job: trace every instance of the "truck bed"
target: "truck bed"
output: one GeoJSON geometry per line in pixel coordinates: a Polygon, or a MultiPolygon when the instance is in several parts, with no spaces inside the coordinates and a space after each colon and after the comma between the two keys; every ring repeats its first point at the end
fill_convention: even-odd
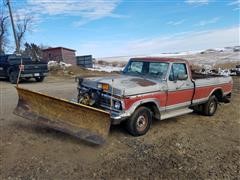
{"type": "Polygon", "coordinates": [[[212,74],[204,74],[193,72],[192,73],[192,79],[206,79],[210,78],[223,77],[222,75],[212,74]]]}

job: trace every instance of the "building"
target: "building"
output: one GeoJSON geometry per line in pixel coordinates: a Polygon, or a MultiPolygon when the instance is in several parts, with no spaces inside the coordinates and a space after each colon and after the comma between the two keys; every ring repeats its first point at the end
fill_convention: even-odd
{"type": "Polygon", "coordinates": [[[76,56],[76,64],[79,66],[86,68],[92,68],[93,66],[93,60],[92,55],[85,55],[83,56],[76,56]]]}
{"type": "Polygon", "coordinates": [[[55,61],[59,62],[62,61],[69,64],[76,65],[76,63],[75,50],[63,47],[54,47],[56,48],[52,48],[44,49],[43,52],[43,59],[47,61],[47,62],[50,61],[55,61]]]}

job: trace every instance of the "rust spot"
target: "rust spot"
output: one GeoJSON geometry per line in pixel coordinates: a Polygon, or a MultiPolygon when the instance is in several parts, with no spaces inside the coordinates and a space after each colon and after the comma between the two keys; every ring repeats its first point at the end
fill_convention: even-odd
{"type": "Polygon", "coordinates": [[[147,80],[138,78],[134,78],[130,80],[134,82],[135,82],[139,85],[144,87],[149,86],[155,85],[157,83],[147,80]]]}

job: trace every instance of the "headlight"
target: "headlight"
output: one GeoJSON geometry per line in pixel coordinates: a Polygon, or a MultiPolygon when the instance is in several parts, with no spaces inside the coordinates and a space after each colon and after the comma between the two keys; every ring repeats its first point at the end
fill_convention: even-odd
{"type": "Polygon", "coordinates": [[[115,101],[114,104],[114,108],[118,110],[122,109],[121,108],[121,102],[119,101],[115,101]]]}

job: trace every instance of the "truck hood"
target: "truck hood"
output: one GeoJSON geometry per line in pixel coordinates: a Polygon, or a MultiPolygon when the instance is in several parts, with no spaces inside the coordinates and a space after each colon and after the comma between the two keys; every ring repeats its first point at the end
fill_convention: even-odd
{"type": "Polygon", "coordinates": [[[97,89],[97,85],[100,83],[104,83],[109,84],[110,88],[108,92],[111,93],[112,91],[112,86],[113,88],[113,94],[119,96],[128,96],[140,94],[157,91],[161,91],[166,84],[164,81],[156,80],[154,80],[142,77],[136,76],[122,75],[118,75],[120,76],[99,77],[84,78],[82,84],[82,85],[90,88],[97,89]]]}

